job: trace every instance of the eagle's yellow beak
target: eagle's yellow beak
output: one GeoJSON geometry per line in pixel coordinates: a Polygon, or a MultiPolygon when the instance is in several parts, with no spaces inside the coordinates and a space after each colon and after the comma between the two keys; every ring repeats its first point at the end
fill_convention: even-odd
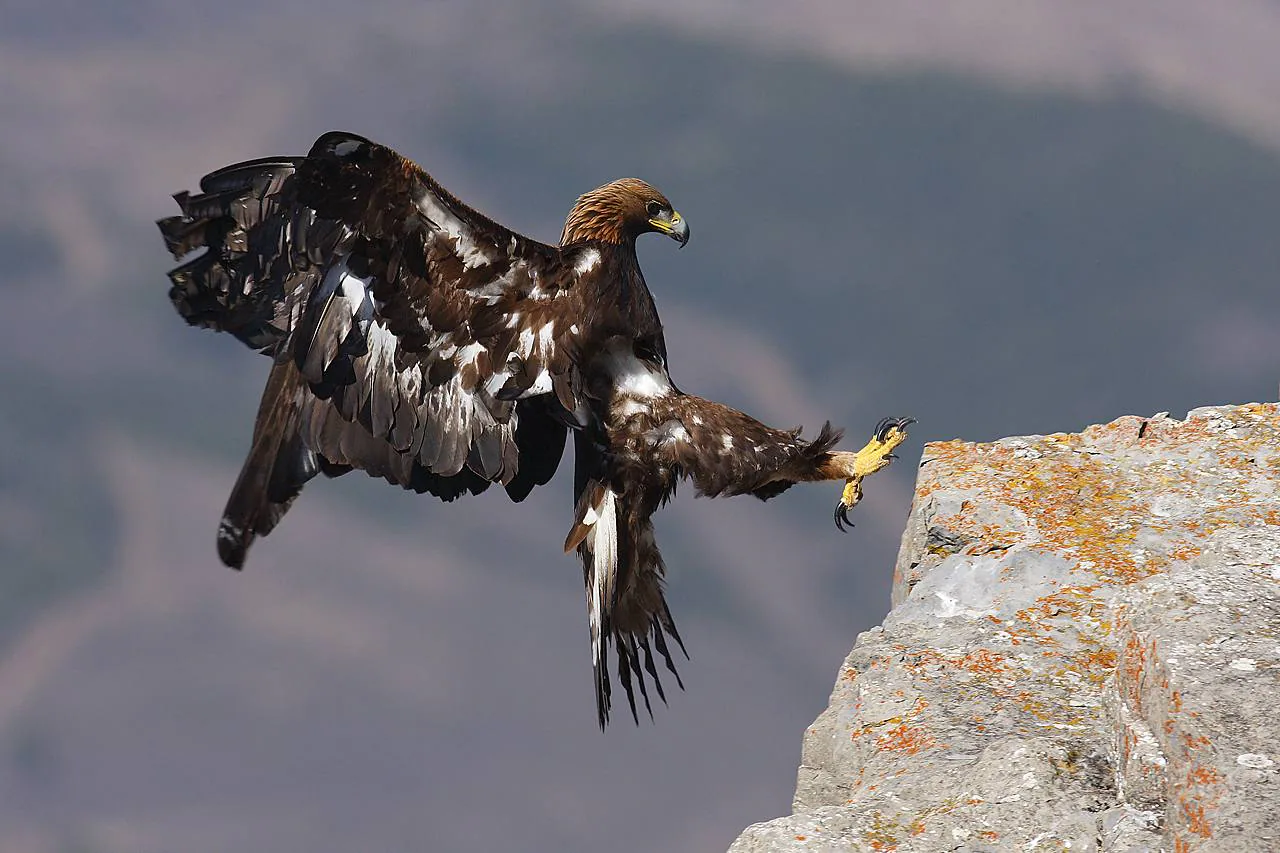
{"type": "Polygon", "coordinates": [[[683,247],[689,239],[689,229],[686,222],[678,211],[672,211],[669,218],[664,214],[648,219],[649,224],[657,231],[665,234],[678,242],[683,247]]]}

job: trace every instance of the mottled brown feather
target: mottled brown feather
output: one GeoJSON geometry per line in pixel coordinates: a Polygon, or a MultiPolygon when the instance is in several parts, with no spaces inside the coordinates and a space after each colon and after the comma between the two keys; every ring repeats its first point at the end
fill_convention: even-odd
{"type": "Polygon", "coordinates": [[[595,242],[614,245],[621,245],[632,242],[642,233],[651,230],[647,208],[648,202],[655,202],[670,210],[671,205],[664,195],[644,181],[636,178],[623,178],[611,182],[580,196],[568,214],[561,238],[561,245],[566,246],[581,242],[595,242]]]}

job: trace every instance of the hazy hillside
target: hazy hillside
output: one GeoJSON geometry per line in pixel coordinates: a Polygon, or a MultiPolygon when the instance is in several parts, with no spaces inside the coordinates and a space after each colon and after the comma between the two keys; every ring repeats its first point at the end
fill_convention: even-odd
{"type": "Polygon", "coordinates": [[[638,33],[528,15],[475,36],[492,51],[472,51],[455,35],[398,30],[377,14],[325,55],[260,51],[233,33],[302,41],[315,20],[286,35],[284,14],[259,22],[234,7],[226,22],[153,19],[136,31],[105,18],[90,43],[49,34],[26,44],[35,68],[61,68],[10,153],[0,153],[0,247],[6,259],[0,369],[0,564],[0,686],[0,847],[18,850],[226,850],[228,846],[305,851],[463,847],[485,825],[485,848],[592,850],[607,836],[616,849],[716,849],[750,819],[785,810],[797,733],[814,715],[853,632],[882,616],[916,451],[924,439],[1026,433],[1220,401],[1274,398],[1279,364],[1276,222],[1280,220],[1280,159],[1220,129],[1137,101],[1020,95],[935,76],[861,76],[814,61],[644,30],[638,33]],[[787,425],[833,418],[858,438],[884,413],[921,418],[903,464],[873,482],[855,533],[839,538],[828,521],[835,489],[798,489],[774,503],[676,501],[657,521],[674,576],[672,602],[695,659],[683,669],[689,689],[650,727],[594,733],[579,578],[559,548],[569,510],[564,480],[515,510],[497,494],[445,507],[350,477],[313,489],[240,577],[216,567],[211,535],[248,431],[265,364],[226,341],[182,327],[164,299],[166,258],[150,220],[171,212],[164,196],[230,159],[304,148],[330,126],[367,132],[416,157],[445,184],[508,224],[549,240],[575,194],[617,174],[641,174],[663,188],[690,220],[694,239],[684,251],[650,240],[640,254],[667,323],[674,375],[682,385],[787,425]],[[177,69],[185,47],[228,45],[190,60],[211,98],[196,98],[177,69]],[[44,609],[62,593],[95,581],[101,588],[66,611],[44,609]],[[92,100],[68,95],[96,75],[92,100]],[[298,86],[262,84],[264,70],[298,86]]]}
{"type": "MultiPolygon", "coordinates": [[[[1272,0],[1225,0],[1209,4],[1194,0],[1074,0],[1068,4],[1054,0],[970,0],[962,4],[939,4],[930,0],[798,0],[785,4],[746,0],[692,0],[678,5],[629,0],[615,0],[603,6],[611,20],[656,22],[728,41],[745,41],[768,50],[795,50],[855,70],[928,71],[958,73],[1028,90],[1045,89],[1089,94],[1125,91],[1176,106],[1251,133],[1273,147],[1280,146],[1280,60],[1275,47],[1280,37],[1280,5],[1272,0]]],[[[601,9],[600,4],[579,2],[582,11],[601,9]]]]}

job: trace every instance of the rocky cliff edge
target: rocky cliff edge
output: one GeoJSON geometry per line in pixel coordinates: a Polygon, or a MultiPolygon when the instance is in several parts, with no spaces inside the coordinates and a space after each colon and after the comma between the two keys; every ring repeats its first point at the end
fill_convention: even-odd
{"type": "Polygon", "coordinates": [[[747,828],[730,853],[774,851],[1030,851],[1231,851],[1280,851],[1280,518],[1280,405],[1252,405],[1195,409],[1186,419],[1126,417],[1073,434],[1011,438],[984,445],[957,441],[927,445],[896,569],[892,611],[882,625],[862,634],[841,668],[828,708],[806,731],[792,815],[747,828]]]}

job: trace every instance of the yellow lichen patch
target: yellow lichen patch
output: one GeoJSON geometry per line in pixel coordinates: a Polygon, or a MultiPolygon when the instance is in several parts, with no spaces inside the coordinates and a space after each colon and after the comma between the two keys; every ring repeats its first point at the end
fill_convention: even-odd
{"type": "Polygon", "coordinates": [[[1029,607],[1017,611],[1016,616],[1018,622],[1028,626],[1045,627],[1041,624],[1063,615],[1074,621],[1079,621],[1102,611],[1102,604],[1093,594],[1098,587],[1094,585],[1074,585],[1065,587],[1040,597],[1029,607]]]}
{"type": "Polygon", "coordinates": [[[1114,674],[1117,664],[1117,653],[1112,649],[1099,647],[1091,650],[1085,650],[1072,654],[1069,659],[1070,663],[1063,669],[1078,673],[1098,687],[1109,681],[1114,674]]]}
{"type": "Polygon", "coordinates": [[[1041,656],[1060,655],[1061,640],[1056,635],[1072,626],[1080,636],[1075,637],[1075,642],[1085,642],[1089,645],[1082,658],[1069,660],[1070,665],[1077,666],[1083,664],[1091,669],[1096,661],[1088,656],[1100,650],[1111,628],[1110,623],[1095,618],[1104,612],[1104,604],[1093,594],[1097,585],[1065,587],[1040,597],[1033,605],[1017,611],[1011,623],[999,623],[1013,645],[1027,645],[1039,647],[1041,656]]]}
{"type": "Polygon", "coordinates": [[[934,493],[941,486],[976,494],[959,513],[933,520],[965,541],[964,552],[971,555],[1007,550],[1019,543],[1020,535],[981,519],[983,508],[998,504],[1017,510],[1035,528],[1027,538],[1031,547],[1062,555],[1107,584],[1128,584],[1164,570],[1173,562],[1192,559],[1200,554],[1197,540],[1220,529],[1237,526],[1244,520],[1280,526],[1280,510],[1250,490],[1274,445],[1280,409],[1273,405],[1250,405],[1184,422],[1126,417],[1077,435],[1034,437],[982,445],[956,441],[928,444],[919,497],[934,493]],[[1165,509],[1153,510],[1161,501],[1194,500],[1201,508],[1195,520],[1173,517],[1165,509]],[[1208,459],[1182,465],[1170,457],[1187,449],[1195,450],[1212,447],[1208,459]],[[1139,545],[1139,533],[1144,530],[1161,533],[1156,551],[1149,552],[1139,545]],[[1204,508],[1204,477],[1214,478],[1213,504],[1204,508]],[[1138,437],[1143,423],[1159,424],[1158,431],[1138,437]]]}
{"type": "Polygon", "coordinates": [[[1007,551],[1025,537],[1025,533],[1007,530],[993,524],[984,524],[978,527],[974,538],[978,541],[964,549],[967,555],[975,556],[990,553],[1007,551]]]}
{"type": "MultiPolygon", "coordinates": [[[[992,493],[992,500],[1016,509],[1031,521],[1040,534],[1038,546],[1045,550],[1074,552],[1081,565],[1106,578],[1146,576],[1130,549],[1137,531],[1124,520],[1137,511],[1126,484],[1117,480],[1106,466],[1087,455],[1073,455],[1069,458],[1022,457],[1006,446],[970,446],[970,456],[981,457],[981,465],[966,465],[956,458],[950,460],[963,471],[938,472],[938,476],[958,488],[979,488],[992,493]]],[[[987,550],[1007,549],[1017,543],[1017,535],[993,527],[984,531],[980,526],[973,536],[987,550]]],[[[959,530],[967,533],[965,519],[957,519],[959,530]]]]}
{"type": "Polygon", "coordinates": [[[879,811],[873,811],[870,816],[870,824],[862,833],[864,840],[871,849],[877,851],[897,851],[899,844],[899,833],[903,832],[903,827],[895,820],[879,811]]]}
{"type": "Polygon", "coordinates": [[[1056,701],[1047,701],[1038,688],[1034,690],[1020,690],[1013,694],[1012,698],[1016,707],[1024,714],[1042,723],[1060,722],[1066,725],[1074,726],[1080,724],[1079,714],[1070,715],[1065,721],[1061,719],[1062,710],[1056,701]]]}

